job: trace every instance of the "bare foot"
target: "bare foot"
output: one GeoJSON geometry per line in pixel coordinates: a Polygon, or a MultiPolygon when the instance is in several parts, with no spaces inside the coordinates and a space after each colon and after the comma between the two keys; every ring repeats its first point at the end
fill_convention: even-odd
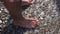
{"type": "Polygon", "coordinates": [[[38,24],[39,26],[39,21],[36,19],[30,18],[26,18],[28,19],[21,20],[17,23],[15,24],[18,25],[21,27],[26,28],[35,28],[38,24]]]}

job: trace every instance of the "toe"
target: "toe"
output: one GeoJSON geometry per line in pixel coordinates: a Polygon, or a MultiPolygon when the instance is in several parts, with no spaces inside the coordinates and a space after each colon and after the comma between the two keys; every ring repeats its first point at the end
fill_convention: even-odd
{"type": "Polygon", "coordinates": [[[34,25],[39,25],[40,24],[38,19],[36,18],[28,18],[26,19],[32,21],[32,23],[36,24],[34,25]]]}
{"type": "Polygon", "coordinates": [[[35,27],[37,23],[34,21],[31,22],[31,27],[34,28],[35,28],[35,27]]]}
{"type": "Polygon", "coordinates": [[[34,21],[32,21],[32,25],[35,25],[37,23],[34,21]]]}
{"type": "Polygon", "coordinates": [[[39,25],[39,20],[35,20],[34,23],[35,21],[35,25],[39,25]]]}

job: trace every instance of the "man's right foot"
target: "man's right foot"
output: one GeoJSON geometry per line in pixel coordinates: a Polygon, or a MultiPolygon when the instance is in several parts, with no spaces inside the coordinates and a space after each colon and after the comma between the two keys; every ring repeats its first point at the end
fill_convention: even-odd
{"type": "Polygon", "coordinates": [[[39,26],[39,21],[36,19],[30,18],[28,18],[21,21],[21,19],[18,24],[17,22],[14,24],[24,28],[35,28],[38,24],[39,26]]]}

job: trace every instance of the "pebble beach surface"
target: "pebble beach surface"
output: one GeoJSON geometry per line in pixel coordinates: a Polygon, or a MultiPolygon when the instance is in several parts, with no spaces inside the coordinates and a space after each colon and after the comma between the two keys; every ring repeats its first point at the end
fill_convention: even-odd
{"type": "MultiPolygon", "coordinates": [[[[0,8],[0,28],[1,28],[0,30],[3,32],[3,34],[20,34],[21,33],[21,34],[60,34],[60,14],[59,13],[60,10],[59,9],[59,8],[56,0],[33,0],[33,4],[29,6],[28,8],[27,8],[22,12],[23,17],[27,17],[27,18],[37,18],[39,21],[40,22],[40,25],[35,28],[35,29],[27,29],[27,28],[22,28],[18,26],[15,26],[11,24],[13,22],[11,22],[13,19],[10,19],[10,16],[8,10],[5,8],[5,6],[2,5],[2,4],[0,3],[1,6],[0,7],[2,7],[2,8],[0,8]],[[7,26],[6,28],[3,27],[7,26]],[[9,22],[9,23],[8,23],[9,22]],[[8,25],[8,26],[7,25],[8,25]]],[[[23,11],[23,8],[22,8],[23,11]]]]}

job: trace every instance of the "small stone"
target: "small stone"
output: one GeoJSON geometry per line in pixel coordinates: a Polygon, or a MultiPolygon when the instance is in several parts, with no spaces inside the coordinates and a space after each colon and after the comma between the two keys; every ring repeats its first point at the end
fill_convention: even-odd
{"type": "Polygon", "coordinates": [[[6,27],[6,25],[3,25],[3,27],[6,27]]]}
{"type": "Polygon", "coordinates": [[[48,7],[49,8],[51,8],[50,3],[48,7]]]}
{"type": "Polygon", "coordinates": [[[1,28],[3,26],[1,25],[0,25],[1,28]]]}
{"type": "Polygon", "coordinates": [[[4,21],[3,24],[5,23],[4,21]]]}
{"type": "Polygon", "coordinates": [[[48,19],[50,19],[50,16],[48,15],[45,17],[48,19]]]}
{"type": "Polygon", "coordinates": [[[42,11],[40,15],[43,17],[45,15],[44,11],[43,13],[42,11]]]}
{"type": "Polygon", "coordinates": [[[56,10],[53,10],[53,12],[56,12],[56,10]]]}
{"type": "Polygon", "coordinates": [[[39,18],[42,20],[45,18],[41,17],[39,18]]]}
{"type": "Polygon", "coordinates": [[[7,19],[9,19],[9,17],[4,17],[7,19]]]}
{"type": "Polygon", "coordinates": [[[58,12],[55,12],[55,16],[58,16],[58,12]]]}
{"type": "Polygon", "coordinates": [[[23,34],[28,34],[29,32],[28,31],[23,34]]]}
{"type": "Polygon", "coordinates": [[[0,20],[0,23],[2,23],[2,20],[0,20]]]}
{"type": "Polygon", "coordinates": [[[43,24],[46,25],[47,25],[47,23],[43,24]]]}
{"type": "Polygon", "coordinates": [[[54,17],[54,15],[50,15],[53,17],[54,17]]]}
{"type": "Polygon", "coordinates": [[[44,1],[48,1],[50,0],[46,0],[44,1]]]}
{"type": "Polygon", "coordinates": [[[7,22],[6,20],[5,22],[7,22]]]}
{"type": "Polygon", "coordinates": [[[39,30],[35,30],[35,32],[39,32],[39,30]]]}
{"type": "Polygon", "coordinates": [[[36,3],[40,1],[41,0],[36,0],[36,3]]]}
{"type": "Polygon", "coordinates": [[[3,10],[7,13],[9,13],[7,9],[5,9],[3,10]]]}
{"type": "Polygon", "coordinates": [[[38,34],[39,30],[35,30],[34,33],[34,34],[38,34]]]}
{"type": "Polygon", "coordinates": [[[3,12],[1,11],[0,11],[1,14],[3,12]]]}
{"type": "Polygon", "coordinates": [[[59,31],[60,33],[60,28],[59,31]]]}
{"type": "Polygon", "coordinates": [[[1,10],[4,10],[2,7],[1,10]]]}
{"type": "Polygon", "coordinates": [[[5,18],[2,18],[3,21],[5,18]]]}
{"type": "Polygon", "coordinates": [[[0,29],[1,32],[3,30],[1,29],[0,29]]]}

